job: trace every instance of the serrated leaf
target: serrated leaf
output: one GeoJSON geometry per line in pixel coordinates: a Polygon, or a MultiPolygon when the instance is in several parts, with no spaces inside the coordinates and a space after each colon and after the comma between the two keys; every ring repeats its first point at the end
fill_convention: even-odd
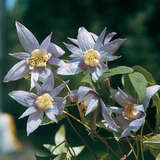
{"type": "Polygon", "coordinates": [[[134,70],[130,67],[124,66],[118,66],[120,67],[113,68],[106,71],[100,78],[100,80],[102,80],[109,77],[116,75],[125,74],[132,73],[133,71],[134,70]]]}
{"type": "Polygon", "coordinates": [[[144,98],[146,94],[146,89],[148,84],[147,81],[143,75],[144,74],[142,74],[138,72],[134,72],[134,73],[129,74],[129,78],[138,96],[139,102],[140,103],[142,103],[144,98]]]}
{"type": "Polygon", "coordinates": [[[149,85],[155,85],[156,83],[151,73],[146,70],[146,69],[140,66],[137,65],[133,67],[134,70],[141,73],[142,74],[143,74],[147,81],[149,85]]]}
{"type": "Polygon", "coordinates": [[[92,82],[92,79],[90,74],[85,75],[81,80],[81,83],[88,83],[91,87],[95,87],[94,86],[92,82]]]}

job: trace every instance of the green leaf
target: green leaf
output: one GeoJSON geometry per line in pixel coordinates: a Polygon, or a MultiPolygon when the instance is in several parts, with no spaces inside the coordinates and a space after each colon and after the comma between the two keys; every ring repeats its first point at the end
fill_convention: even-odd
{"type": "Polygon", "coordinates": [[[135,92],[131,82],[128,75],[126,74],[127,75],[122,75],[121,81],[123,86],[124,92],[128,93],[128,94],[133,96],[134,97],[135,96],[135,92]]]}
{"type": "Polygon", "coordinates": [[[156,131],[159,132],[160,132],[160,98],[157,94],[152,97],[153,101],[153,103],[156,107],[156,131]]]}
{"type": "Polygon", "coordinates": [[[91,87],[95,88],[93,83],[92,82],[91,76],[92,75],[88,74],[86,75],[81,79],[81,83],[88,83],[91,87]]]}
{"type": "MultiPolygon", "coordinates": [[[[41,125],[48,125],[54,123],[55,123],[55,122],[51,120],[46,116],[44,116],[43,121],[42,120],[41,125]]],[[[63,120],[61,119],[65,118],[65,115],[63,114],[61,115],[60,115],[56,117],[58,121],[63,120]]]]}
{"type": "Polygon", "coordinates": [[[129,78],[138,96],[139,102],[139,103],[143,103],[142,102],[146,94],[146,89],[148,84],[147,81],[143,75],[144,74],[142,74],[138,72],[134,72],[134,73],[129,74],[129,78]]]}
{"type": "Polygon", "coordinates": [[[140,66],[137,65],[133,67],[134,71],[141,72],[139,73],[143,74],[147,81],[149,85],[155,85],[156,83],[151,73],[149,72],[144,68],[140,66]]]}
{"type": "Polygon", "coordinates": [[[53,159],[56,160],[67,160],[66,153],[62,153],[60,154],[55,158],[53,159]]]}
{"type": "Polygon", "coordinates": [[[45,155],[41,156],[43,155],[37,155],[36,153],[35,158],[36,156],[36,160],[52,160],[55,156],[54,155],[44,156],[45,155]]]}
{"type": "Polygon", "coordinates": [[[156,156],[156,160],[160,160],[160,153],[156,156]]]}
{"type": "Polygon", "coordinates": [[[150,150],[150,151],[153,155],[155,157],[159,154],[160,150],[160,134],[155,135],[157,136],[152,136],[148,138],[145,138],[143,141],[144,146],[145,148],[150,150]]]}
{"type": "Polygon", "coordinates": [[[129,67],[125,66],[118,66],[120,67],[113,68],[106,71],[100,78],[100,80],[102,80],[109,77],[116,75],[125,74],[132,73],[133,71],[133,69],[129,67]]]}

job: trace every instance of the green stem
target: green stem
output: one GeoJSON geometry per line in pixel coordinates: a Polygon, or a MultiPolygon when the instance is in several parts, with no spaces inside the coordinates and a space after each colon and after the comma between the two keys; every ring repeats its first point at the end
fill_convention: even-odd
{"type": "Polygon", "coordinates": [[[143,124],[141,129],[140,138],[140,142],[141,150],[141,154],[142,160],[144,160],[143,146],[143,135],[144,123],[143,124]]]}

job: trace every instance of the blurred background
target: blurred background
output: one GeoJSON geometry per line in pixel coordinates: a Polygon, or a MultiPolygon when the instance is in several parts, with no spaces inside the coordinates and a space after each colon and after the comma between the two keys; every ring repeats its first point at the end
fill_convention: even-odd
{"type": "MultiPolygon", "coordinates": [[[[12,65],[18,61],[12,57],[8,57],[8,53],[23,51],[23,49],[18,39],[15,26],[15,20],[19,21],[23,24],[30,30],[31,30],[40,42],[51,32],[53,32],[52,41],[60,46],[65,50],[65,48],[62,42],[67,41],[67,36],[76,38],[78,29],[80,26],[84,26],[90,31],[99,34],[107,25],[107,33],[114,31],[118,33],[115,37],[127,38],[126,42],[116,54],[117,55],[122,55],[122,58],[114,62],[109,66],[125,65],[129,66],[140,65],[152,73],[158,83],[160,83],[160,23],[159,19],[160,13],[160,0],[133,0],[135,1],[121,0],[0,0],[0,105],[1,111],[9,113],[14,117],[17,131],[17,136],[22,146],[21,152],[11,153],[7,156],[0,153],[0,160],[11,160],[17,158],[17,160],[21,159],[25,160],[34,159],[35,152],[47,152],[42,148],[42,144],[47,143],[53,143],[54,135],[55,132],[62,123],[68,123],[63,121],[57,125],[53,124],[47,126],[41,127],[28,137],[26,135],[26,122],[27,118],[18,121],[18,118],[24,110],[25,108],[17,103],[8,96],[8,93],[13,90],[28,90],[29,86],[24,79],[12,82],[6,84],[2,83],[2,79],[12,65]]],[[[68,129],[68,139],[73,143],[80,143],[80,141],[75,134],[68,129]]],[[[82,132],[81,134],[87,137],[87,133],[82,132]]],[[[91,143],[89,139],[87,143],[91,143]]]]}

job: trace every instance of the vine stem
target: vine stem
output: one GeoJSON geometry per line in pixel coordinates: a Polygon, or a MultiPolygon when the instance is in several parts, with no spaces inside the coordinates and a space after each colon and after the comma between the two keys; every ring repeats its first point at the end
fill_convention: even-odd
{"type": "Polygon", "coordinates": [[[141,150],[141,154],[142,160],[144,160],[143,146],[143,135],[144,123],[143,123],[140,134],[140,142],[141,150]]]}
{"type": "Polygon", "coordinates": [[[96,160],[98,160],[98,158],[96,154],[85,141],[82,136],[81,136],[73,125],[71,121],[68,116],[67,114],[66,118],[67,116],[67,120],[68,122],[71,126],[75,132],[80,138],[83,143],[88,149],[94,157],[96,160]]]}
{"type": "Polygon", "coordinates": [[[96,136],[106,147],[107,148],[112,151],[112,152],[116,157],[116,158],[120,159],[119,155],[113,150],[105,140],[104,138],[99,135],[96,131],[92,131],[92,130],[89,126],[85,124],[75,117],[69,113],[65,111],[63,111],[64,113],[65,114],[69,116],[75,120],[82,125],[96,136]]]}
{"type": "Polygon", "coordinates": [[[129,137],[126,137],[127,141],[130,146],[130,148],[131,148],[134,155],[136,159],[137,160],[138,160],[137,157],[136,153],[133,146],[132,145],[128,138],[129,137]]]}

